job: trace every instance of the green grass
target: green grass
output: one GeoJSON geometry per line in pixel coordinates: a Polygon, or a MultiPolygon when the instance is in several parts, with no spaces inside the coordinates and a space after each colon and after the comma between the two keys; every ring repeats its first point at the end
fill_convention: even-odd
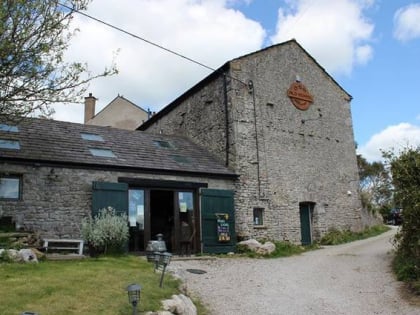
{"type": "Polygon", "coordinates": [[[382,234],[390,229],[388,226],[382,225],[378,225],[367,228],[360,232],[353,232],[349,230],[342,230],[332,229],[321,238],[320,243],[322,245],[336,245],[364,239],[382,234]]]}
{"type": "MultiPolygon", "coordinates": [[[[256,253],[245,246],[241,245],[237,246],[237,251],[240,256],[244,256],[252,258],[270,258],[287,257],[300,254],[309,250],[317,249],[319,248],[316,244],[308,246],[303,246],[284,241],[272,241],[275,245],[275,251],[268,255],[263,255],[256,253]]],[[[262,245],[266,241],[261,241],[262,245]]]]}
{"type": "Polygon", "coordinates": [[[171,295],[179,293],[179,281],[165,274],[163,288],[159,287],[160,273],[154,273],[153,264],[141,258],[133,256],[120,256],[116,257],[101,257],[97,259],[88,258],[83,260],[71,261],[44,261],[37,264],[20,264],[4,263],[0,264],[0,314],[19,314],[25,311],[30,311],[45,315],[61,314],[59,315],[82,314],[124,315],[132,313],[125,289],[130,283],[137,283],[142,286],[141,299],[139,306],[139,312],[150,311],[158,311],[161,307],[161,300],[172,297],[171,295]]]}

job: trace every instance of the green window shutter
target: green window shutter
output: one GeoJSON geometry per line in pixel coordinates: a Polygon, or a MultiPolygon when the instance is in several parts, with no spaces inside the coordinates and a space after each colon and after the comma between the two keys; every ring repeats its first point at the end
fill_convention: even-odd
{"type": "Polygon", "coordinates": [[[226,253],[235,251],[236,241],[235,224],[234,201],[234,192],[230,190],[202,189],[201,192],[201,208],[202,230],[203,252],[208,253],[226,253]]]}
{"type": "Polygon", "coordinates": [[[98,215],[99,210],[110,206],[117,210],[115,212],[122,214],[128,214],[128,184],[126,183],[95,182],[92,182],[92,216],[98,215]]]}

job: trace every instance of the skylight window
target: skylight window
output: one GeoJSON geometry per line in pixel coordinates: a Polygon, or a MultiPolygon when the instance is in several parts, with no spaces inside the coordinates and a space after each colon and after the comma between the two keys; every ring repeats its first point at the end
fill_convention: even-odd
{"type": "Polygon", "coordinates": [[[5,149],[19,150],[20,149],[20,145],[19,141],[16,140],[0,139],[0,148],[5,149]]]}
{"type": "Polygon", "coordinates": [[[175,147],[169,142],[168,141],[154,140],[153,142],[157,147],[162,148],[166,148],[171,149],[175,147]]]}
{"type": "Polygon", "coordinates": [[[182,164],[190,164],[191,162],[187,157],[179,155],[170,155],[171,158],[175,161],[182,164]]]}
{"type": "Polygon", "coordinates": [[[93,156],[102,157],[116,158],[116,155],[111,151],[113,150],[108,149],[90,148],[90,151],[93,156]]]}
{"type": "Polygon", "coordinates": [[[0,124],[0,131],[11,132],[17,132],[19,131],[17,126],[10,125],[4,124],[0,124]]]}
{"type": "Polygon", "coordinates": [[[90,141],[97,141],[104,142],[104,140],[100,135],[89,133],[81,133],[81,135],[82,139],[90,141]]]}

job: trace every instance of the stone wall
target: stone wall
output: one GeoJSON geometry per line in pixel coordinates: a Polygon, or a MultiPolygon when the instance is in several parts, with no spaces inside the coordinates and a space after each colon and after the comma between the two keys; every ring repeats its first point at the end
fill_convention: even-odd
{"type": "Polygon", "coordinates": [[[228,180],[220,180],[212,178],[196,177],[187,177],[171,175],[160,175],[85,169],[44,166],[38,164],[28,165],[17,165],[6,163],[0,163],[0,173],[22,175],[22,200],[16,201],[9,201],[1,200],[0,204],[2,216],[12,216],[16,220],[20,222],[25,230],[39,232],[42,237],[57,238],[80,238],[80,224],[82,219],[91,213],[92,187],[92,181],[117,182],[119,177],[126,177],[146,179],[182,181],[208,183],[208,188],[223,189],[233,189],[232,182],[228,180]]]}
{"type": "Polygon", "coordinates": [[[275,46],[247,56],[231,61],[227,81],[228,129],[224,126],[225,118],[222,75],[210,83],[194,88],[189,97],[183,99],[175,109],[169,112],[146,131],[153,132],[173,133],[186,135],[199,144],[205,146],[220,158],[226,157],[225,132],[229,131],[228,164],[240,176],[235,188],[236,225],[237,234],[244,239],[252,237],[299,242],[301,238],[299,206],[303,202],[315,203],[312,223],[313,238],[320,238],[330,227],[359,230],[361,226],[361,206],[358,190],[358,174],[350,108],[351,97],[306,53],[294,41],[285,45],[275,46]],[[287,91],[298,75],[314,98],[314,103],[305,111],[298,110],[287,96],[287,91]],[[264,208],[264,226],[256,226],[253,221],[253,211],[255,207],[264,208]]]}

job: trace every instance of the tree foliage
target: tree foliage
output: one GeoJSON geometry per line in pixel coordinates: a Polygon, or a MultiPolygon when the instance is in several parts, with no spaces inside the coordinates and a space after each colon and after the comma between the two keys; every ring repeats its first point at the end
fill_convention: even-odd
{"type": "Polygon", "coordinates": [[[359,186],[363,207],[373,212],[379,212],[384,215],[387,214],[392,206],[392,184],[390,174],[384,163],[380,162],[368,162],[365,158],[360,155],[357,155],[360,182],[359,186]]]}
{"type": "Polygon", "coordinates": [[[420,147],[415,148],[407,148],[398,156],[389,152],[385,155],[390,162],[393,182],[395,193],[394,197],[397,204],[402,208],[403,220],[402,228],[397,235],[397,260],[399,263],[399,277],[402,279],[408,279],[420,281],[420,147]]]}
{"type": "Polygon", "coordinates": [[[77,103],[86,91],[88,83],[95,78],[112,74],[116,72],[115,68],[105,69],[102,73],[93,75],[88,72],[86,64],[79,62],[68,63],[64,61],[64,53],[67,49],[71,38],[75,35],[75,31],[70,31],[70,24],[75,10],[85,10],[90,0],[60,0],[67,7],[61,6],[57,0],[1,0],[0,6],[0,119],[8,119],[36,114],[50,116],[53,112],[50,104],[55,103],[77,103]]]}

